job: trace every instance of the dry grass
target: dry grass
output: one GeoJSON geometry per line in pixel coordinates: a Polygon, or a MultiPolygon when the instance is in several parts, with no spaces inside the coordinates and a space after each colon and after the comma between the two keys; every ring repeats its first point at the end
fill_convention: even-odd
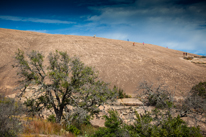
{"type": "Polygon", "coordinates": [[[24,128],[22,136],[27,137],[27,136],[29,137],[30,136],[35,137],[40,135],[38,134],[43,134],[48,136],[57,135],[62,136],[73,137],[75,136],[71,133],[68,133],[70,132],[64,130],[64,127],[59,124],[50,122],[45,121],[47,120],[39,119],[34,119],[33,121],[29,121],[24,124],[24,128]]]}
{"type": "MultiPolygon", "coordinates": [[[[28,121],[24,124],[24,128],[23,133],[19,136],[26,137],[38,137],[47,136],[51,137],[56,136],[54,137],[58,136],[71,137],[76,137],[70,132],[66,131],[64,126],[62,126],[59,124],[46,121],[46,120],[34,118],[33,120],[28,120],[28,117],[27,119],[28,121]]],[[[98,128],[91,125],[84,125],[84,124],[80,126],[80,127],[82,134],[83,135],[87,134],[88,135],[92,135],[98,128]]],[[[31,119],[30,117],[29,119],[31,119]]]]}

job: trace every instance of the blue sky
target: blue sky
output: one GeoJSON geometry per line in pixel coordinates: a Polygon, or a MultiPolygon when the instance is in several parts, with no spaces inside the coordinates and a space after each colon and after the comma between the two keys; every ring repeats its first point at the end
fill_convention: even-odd
{"type": "Polygon", "coordinates": [[[96,34],[97,37],[101,37],[114,39],[125,40],[129,39],[131,41],[148,43],[183,51],[202,55],[206,55],[206,0],[98,0],[23,0],[5,0],[0,2],[0,28],[5,28],[12,29],[33,31],[54,34],[65,34],[89,36],[96,34]]]}

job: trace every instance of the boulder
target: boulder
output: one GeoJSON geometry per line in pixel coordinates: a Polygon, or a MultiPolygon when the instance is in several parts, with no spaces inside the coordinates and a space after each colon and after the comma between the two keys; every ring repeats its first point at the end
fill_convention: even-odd
{"type": "Polygon", "coordinates": [[[143,103],[139,100],[136,98],[122,98],[124,99],[119,99],[116,101],[120,103],[120,105],[129,106],[143,106],[143,103]]]}
{"type": "Polygon", "coordinates": [[[104,122],[105,124],[105,119],[99,119],[95,118],[91,120],[90,121],[91,125],[95,127],[105,127],[104,122]]]}

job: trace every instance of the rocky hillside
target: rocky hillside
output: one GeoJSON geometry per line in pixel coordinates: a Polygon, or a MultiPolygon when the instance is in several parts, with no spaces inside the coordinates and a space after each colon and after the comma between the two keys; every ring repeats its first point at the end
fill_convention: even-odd
{"type": "MultiPolygon", "coordinates": [[[[196,64],[188,60],[183,59],[182,52],[150,44],[135,43],[135,47],[132,42],[95,37],[67,35],[58,35],[16,30],[2,29],[0,27],[0,92],[6,91],[7,94],[12,94],[12,89],[17,86],[17,81],[16,70],[11,67],[14,61],[14,55],[18,48],[22,50],[26,53],[28,53],[33,50],[40,50],[46,57],[50,52],[54,52],[55,50],[66,51],[72,56],[77,55],[86,65],[93,66],[99,73],[99,77],[105,81],[122,88],[127,94],[137,94],[136,90],[139,83],[145,80],[151,83],[164,83],[172,90],[176,89],[176,94],[186,93],[190,90],[193,85],[198,83],[201,81],[206,81],[206,66],[203,64],[196,64]]],[[[188,54],[188,56],[194,56],[194,54],[188,54]]]]}

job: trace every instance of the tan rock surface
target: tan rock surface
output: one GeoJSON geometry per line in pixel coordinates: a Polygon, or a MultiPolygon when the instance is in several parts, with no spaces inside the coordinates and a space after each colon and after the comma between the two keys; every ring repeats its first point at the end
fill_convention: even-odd
{"type": "Polygon", "coordinates": [[[206,64],[206,58],[195,58],[190,61],[193,63],[202,64],[206,64]]]}
{"type": "Polygon", "coordinates": [[[124,99],[119,99],[116,101],[120,102],[120,105],[131,106],[143,106],[143,103],[136,98],[122,98],[124,99]]]}
{"type": "MultiPolygon", "coordinates": [[[[16,70],[12,68],[13,58],[18,48],[28,53],[33,50],[38,50],[42,52],[47,56],[50,52],[54,52],[55,50],[66,51],[72,56],[77,55],[86,65],[93,66],[99,73],[100,78],[105,81],[111,83],[111,86],[116,85],[124,90],[127,94],[137,94],[136,89],[140,82],[146,80],[152,83],[161,83],[163,82],[172,89],[176,89],[176,95],[181,91],[185,93],[189,91],[193,85],[198,83],[201,81],[206,81],[206,67],[202,65],[191,63],[191,61],[185,60],[182,57],[182,52],[150,44],[135,43],[135,47],[132,42],[109,39],[96,37],[67,35],[56,35],[33,32],[16,30],[2,29],[0,27],[0,91],[6,91],[8,95],[12,93],[12,89],[17,86],[17,81],[16,70]]],[[[192,56],[194,54],[188,54],[188,56],[192,56]]]]}

